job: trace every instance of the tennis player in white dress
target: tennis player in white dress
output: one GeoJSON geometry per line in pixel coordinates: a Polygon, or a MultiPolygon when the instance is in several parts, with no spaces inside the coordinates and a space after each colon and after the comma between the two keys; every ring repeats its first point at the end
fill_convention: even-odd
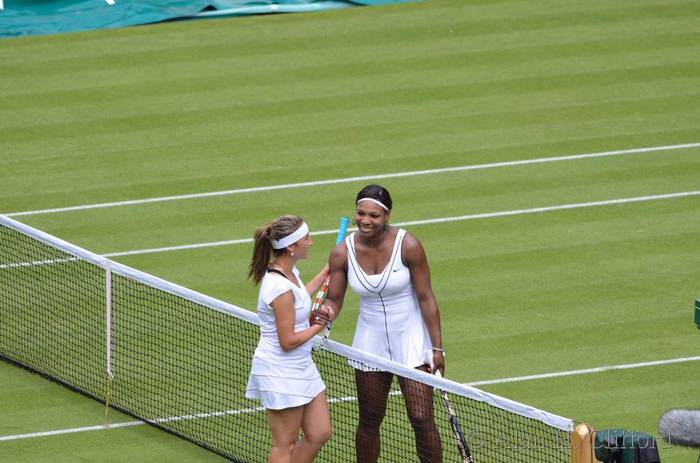
{"type": "MultiPolygon", "coordinates": [[[[423,371],[444,373],[444,352],[442,345],[439,310],[431,286],[427,258],[420,242],[404,230],[388,225],[393,202],[388,191],[379,185],[368,185],[357,194],[355,220],[359,231],[348,236],[344,242],[336,246],[330,257],[330,282],[326,303],[321,307],[320,315],[328,311],[330,321],[340,312],[347,285],[360,297],[360,312],[353,341],[353,347],[423,371]]],[[[350,362],[354,368],[358,395],[359,421],[356,436],[356,462],[361,463],[376,463],[380,454],[380,427],[385,415],[387,399],[394,375],[366,365],[350,362]]],[[[442,463],[441,441],[434,420],[432,387],[403,377],[398,377],[410,421],[416,436],[418,460],[422,463],[442,463]]]]}
{"type": "Polygon", "coordinates": [[[295,265],[299,259],[305,259],[311,244],[308,227],[299,217],[284,216],[255,231],[254,252],[250,267],[249,277],[260,286],[257,306],[260,326],[260,339],[253,358],[246,394],[247,398],[261,401],[266,410],[272,435],[272,445],[268,463],[290,462],[299,463],[311,462],[331,435],[331,424],[325,393],[325,386],[311,356],[311,338],[325,329],[323,324],[310,325],[311,293],[320,286],[328,271],[326,267],[305,286],[295,265]],[[299,439],[299,430],[304,432],[303,438],[299,439]]]}
{"type": "MultiPolygon", "coordinates": [[[[360,312],[352,345],[357,349],[377,355],[414,368],[433,364],[432,343],[412,285],[410,271],[401,258],[401,249],[406,230],[398,229],[396,235],[390,258],[382,272],[375,274],[367,274],[358,261],[355,246],[356,233],[351,234],[345,241],[348,251],[348,285],[360,298],[360,312]]],[[[354,366],[365,371],[374,371],[363,365],[354,366]]]]}

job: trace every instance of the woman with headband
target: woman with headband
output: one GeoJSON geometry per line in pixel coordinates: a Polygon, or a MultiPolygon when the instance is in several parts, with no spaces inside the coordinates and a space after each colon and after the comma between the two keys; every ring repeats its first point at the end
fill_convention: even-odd
{"type": "Polygon", "coordinates": [[[260,287],[257,306],[260,325],[260,339],[254,354],[246,394],[247,398],[260,400],[266,409],[272,436],[272,443],[268,463],[289,462],[311,462],[331,435],[331,422],[325,394],[325,386],[311,357],[311,338],[325,329],[323,324],[309,325],[311,302],[310,294],[320,286],[328,271],[326,267],[305,286],[295,265],[298,260],[305,259],[312,242],[309,236],[309,228],[298,216],[283,216],[255,231],[254,248],[248,276],[260,287]],[[303,430],[303,438],[299,439],[299,430],[303,430]]]}
{"type": "MultiPolygon", "coordinates": [[[[360,312],[353,342],[353,347],[423,371],[444,373],[444,352],[442,345],[439,310],[431,286],[428,262],[422,245],[415,237],[404,230],[389,225],[392,203],[389,191],[378,185],[368,185],[357,194],[354,221],[359,229],[334,249],[329,259],[330,271],[329,293],[320,314],[327,312],[328,321],[336,317],[342,306],[347,284],[357,293],[360,299],[360,312]]],[[[357,463],[375,463],[380,452],[380,426],[385,415],[387,400],[393,378],[392,374],[362,365],[354,365],[360,417],[356,437],[357,463]]],[[[408,416],[416,436],[418,457],[421,463],[438,463],[442,461],[441,441],[434,420],[432,387],[400,376],[398,380],[405,400],[408,416]]]]}

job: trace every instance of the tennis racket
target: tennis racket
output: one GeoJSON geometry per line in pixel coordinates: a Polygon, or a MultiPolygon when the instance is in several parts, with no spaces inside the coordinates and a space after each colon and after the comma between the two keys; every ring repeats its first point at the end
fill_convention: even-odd
{"type": "MultiPolygon", "coordinates": [[[[443,403],[446,409],[451,427],[456,440],[456,445],[463,463],[475,463],[471,455],[469,447],[458,420],[451,405],[447,392],[441,389],[438,389],[441,395],[443,403]]],[[[442,377],[442,376],[439,370],[435,373],[438,377],[442,377]]]]}
{"type": "MultiPolygon", "coordinates": [[[[316,312],[325,300],[327,293],[330,277],[330,273],[325,279],[316,295],[311,309],[312,313],[316,312]]],[[[349,221],[348,217],[341,217],[339,229],[336,238],[336,245],[340,244],[344,239],[347,232],[349,221]]],[[[328,338],[331,327],[330,322],[324,329],[321,342],[317,348],[322,348],[325,344],[328,338]]]]}

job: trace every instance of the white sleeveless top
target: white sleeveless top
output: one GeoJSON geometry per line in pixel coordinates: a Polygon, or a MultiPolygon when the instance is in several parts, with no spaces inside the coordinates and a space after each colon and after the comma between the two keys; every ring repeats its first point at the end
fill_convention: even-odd
{"type": "MultiPolygon", "coordinates": [[[[348,284],[360,297],[360,311],[352,346],[356,348],[397,362],[410,367],[415,367],[432,363],[432,345],[425,322],[422,315],[411,279],[410,269],[404,265],[401,255],[402,244],[406,231],[399,228],[389,261],[381,273],[369,276],[358,263],[355,250],[355,232],[345,239],[348,252],[348,284]]],[[[353,367],[368,371],[373,369],[353,364],[353,367]]]]}

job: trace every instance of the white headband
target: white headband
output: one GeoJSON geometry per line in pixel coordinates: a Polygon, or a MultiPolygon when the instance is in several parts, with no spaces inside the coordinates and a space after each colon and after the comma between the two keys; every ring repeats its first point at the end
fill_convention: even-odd
{"type": "Polygon", "coordinates": [[[377,200],[372,198],[362,198],[358,200],[357,200],[356,204],[358,204],[362,201],[370,201],[378,205],[383,208],[386,212],[390,212],[389,211],[388,207],[384,205],[384,204],[377,200]]]}
{"type": "Polygon", "coordinates": [[[283,249],[290,245],[295,243],[304,237],[309,233],[309,229],[308,225],[304,222],[302,222],[302,225],[295,231],[279,240],[271,240],[274,249],[283,249]]]}

